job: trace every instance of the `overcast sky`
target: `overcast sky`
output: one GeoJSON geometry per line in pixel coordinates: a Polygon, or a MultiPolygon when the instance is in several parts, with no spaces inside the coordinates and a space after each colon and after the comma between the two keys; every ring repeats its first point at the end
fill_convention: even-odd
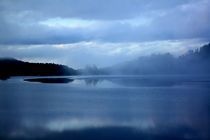
{"type": "Polygon", "coordinates": [[[110,65],[142,56],[154,53],[162,53],[169,52],[177,56],[182,54],[190,49],[194,49],[208,42],[210,38],[210,0],[0,0],[0,57],[13,57],[30,61],[53,62],[66,64],[73,67],[80,68],[88,65],[95,64],[101,67],[110,65]]]}

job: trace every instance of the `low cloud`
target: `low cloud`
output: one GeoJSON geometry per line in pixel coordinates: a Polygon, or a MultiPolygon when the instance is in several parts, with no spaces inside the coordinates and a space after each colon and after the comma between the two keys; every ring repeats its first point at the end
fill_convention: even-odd
{"type": "Polygon", "coordinates": [[[141,42],[142,43],[136,42],[119,43],[107,42],[83,42],[67,44],[41,45],[5,45],[0,47],[0,51],[1,57],[13,57],[24,60],[28,61],[39,62],[52,62],[65,64],[77,68],[81,68],[87,65],[92,65],[94,64],[100,67],[108,66],[130,60],[134,59],[140,56],[144,56],[154,54],[170,53],[176,56],[181,55],[192,49],[192,50],[196,49],[200,47],[208,41],[200,39],[191,39],[189,40],[171,40],[163,41],[141,42]]]}

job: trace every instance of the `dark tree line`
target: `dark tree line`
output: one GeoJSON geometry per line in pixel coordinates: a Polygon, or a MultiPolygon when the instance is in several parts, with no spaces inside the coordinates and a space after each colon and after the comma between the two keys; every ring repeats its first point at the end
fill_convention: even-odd
{"type": "Polygon", "coordinates": [[[8,58],[3,58],[5,59],[0,59],[0,78],[2,79],[6,79],[11,76],[52,76],[71,75],[77,75],[78,73],[79,72],[75,70],[64,65],[55,64],[49,63],[34,63],[24,62],[19,60],[8,58]]]}

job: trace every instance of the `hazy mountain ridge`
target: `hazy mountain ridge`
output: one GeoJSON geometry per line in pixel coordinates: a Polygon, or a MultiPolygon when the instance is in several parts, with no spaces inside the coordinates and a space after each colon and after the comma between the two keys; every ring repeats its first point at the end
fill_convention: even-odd
{"type": "Polygon", "coordinates": [[[206,45],[205,45],[199,49],[195,50],[196,51],[191,50],[187,53],[177,58],[172,55],[169,53],[165,54],[151,55],[152,56],[139,57],[138,59],[119,65],[114,66],[106,69],[110,74],[158,74],[210,74],[210,43],[206,45]]]}
{"type": "Polygon", "coordinates": [[[203,74],[210,74],[210,43],[208,44],[203,46],[199,49],[193,51],[193,50],[188,51],[187,53],[179,57],[175,57],[169,53],[163,54],[155,54],[148,56],[138,57],[140,58],[130,61],[126,62],[116,65],[104,68],[97,68],[96,66],[88,67],[85,70],[85,74],[103,74],[132,75],[153,74],[196,74],[194,75],[203,74]]]}

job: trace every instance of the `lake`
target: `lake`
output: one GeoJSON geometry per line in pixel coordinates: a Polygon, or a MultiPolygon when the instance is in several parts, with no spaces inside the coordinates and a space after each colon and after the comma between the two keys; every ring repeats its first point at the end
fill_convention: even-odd
{"type": "Polygon", "coordinates": [[[18,140],[27,139],[69,139],[108,140],[124,140],[147,139],[151,140],[155,139],[162,140],[162,139],[175,140],[179,139],[183,140],[187,139],[205,140],[210,139],[210,76],[187,76],[175,75],[171,76],[163,75],[149,75],[145,76],[86,76],[52,77],[15,77],[4,81],[0,81],[0,139],[18,140]]]}

